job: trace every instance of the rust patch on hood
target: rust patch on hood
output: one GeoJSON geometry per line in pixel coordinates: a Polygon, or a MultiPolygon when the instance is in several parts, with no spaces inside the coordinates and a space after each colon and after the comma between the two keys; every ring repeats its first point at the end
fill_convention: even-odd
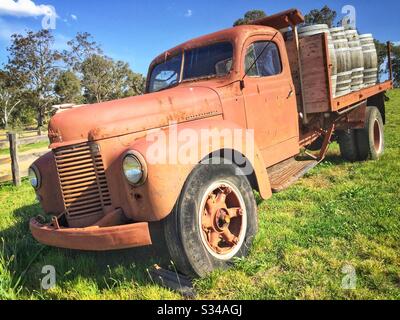
{"type": "Polygon", "coordinates": [[[211,117],[222,114],[222,107],[219,95],[212,89],[205,87],[177,87],[172,89],[150,94],[97,104],[84,106],[79,108],[68,110],[53,117],[50,122],[49,131],[52,136],[52,148],[70,144],[77,141],[95,141],[165,127],[172,123],[179,123],[211,117]]]}

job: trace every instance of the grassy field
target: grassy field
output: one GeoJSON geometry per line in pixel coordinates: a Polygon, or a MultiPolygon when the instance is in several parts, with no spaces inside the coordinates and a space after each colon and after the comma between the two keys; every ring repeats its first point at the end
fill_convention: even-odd
{"type": "MultiPolygon", "coordinates": [[[[326,161],[290,189],[259,205],[260,221],[260,231],[250,256],[246,259],[238,260],[231,271],[217,271],[208,277],[195,282],[198,298],[213,299],[400,299],[400,203],[399,199],[400,181],[400,90],[390,92],[386,132],[387,147],[385,156],[379,162],[355,163],[345,163],[338,156],[337,146],[333,145],[326,161]],[[356,290],[342,289],[343,269],[346,265],[354,268],[356,275],[356,290]]],[[[166,250],[162,246],[108,253],[82,253],[44,247],[36,243],[30,235],[27,226],[29,218],[41,212],[34,199],[34,194],[26,182],[19,189],[9,186],[0,187],[0,237],[4,240],[0,245],[0,298],[5,299],[183,299],[180,295],[155,285],[145,269],[155,263],[168,264],[170,259],[159,255],[166,250]],[[48,291],[42,290],[40,284],[41,272],[43,265],[54,265],[57,271],[57,287],[48,291]]]]}

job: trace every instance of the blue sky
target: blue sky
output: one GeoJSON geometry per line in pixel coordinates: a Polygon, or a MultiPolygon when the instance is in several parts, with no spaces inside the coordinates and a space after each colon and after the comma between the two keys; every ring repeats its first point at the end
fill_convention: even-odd
{"type": "Polygon", "coordinates": [[[304,14],[313,8],[320,8],[326,4],[340,13],[344,5],[353,5],[357,11],[357,27],[362,33],[371,32],[382,41],[390,40],[395,41],[400,41],[400,0],[378,0],[374,1],[360,0],[334,0],[313,1],[309,0],[283,1],[261,0],[226,0],[204,1],[180,0],[171,1],[163,0],[142,1],[134,0],[20,0],[18,4],[12,3],[18,0],[0,0],[0,64],[6,62],[7,58],[6,48],[9,44],[9,36],[15,32],[22,32],[27,29],[37,30],[41,28],[43,13],[47,5],[53,6],[57,14],[55,34],[57,48],[63,49],[68,41],[79,31],[86,31],[92,34],[102,46],[106,54],[116,59],[127,61],[135,72],[146,73],[149,62],[159,53],[191,38],[226,28],[231,26],[233,22],[247,11],[253,9],[262,9],[270,14],[294,7],[299,8],[304,14]]]}

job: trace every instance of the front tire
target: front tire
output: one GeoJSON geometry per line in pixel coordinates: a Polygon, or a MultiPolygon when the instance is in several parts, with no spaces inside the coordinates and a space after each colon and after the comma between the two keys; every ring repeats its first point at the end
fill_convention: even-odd
{"type": "Polygon", "coordinates": [[[171,258],[179,271],[184,274],[193,277],[203,277],[216,269],[225,269],[232,265],[234,258],[247,256],[253,240],[258,230],[257,210],[252,188],[245,175],[238,175],[237,167],[232,164],[199,164],[189,177],[184,186],[177,204],[170,215],[164,222],[164,232],[171,258]]]}

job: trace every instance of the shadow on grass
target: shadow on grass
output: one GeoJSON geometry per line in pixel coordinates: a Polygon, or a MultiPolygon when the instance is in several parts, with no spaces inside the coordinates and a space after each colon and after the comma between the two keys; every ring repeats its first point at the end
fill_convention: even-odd
{"type": "MultiPolygon", "coordinates": [[[[45,275],[41,272],[44,265],[51,265],[55,267],[57,274],[57,286],[63,290],[68,283],[89,282],[95,282],[98,289],[106,289],[123,282],[134,282],[140,285],[151,285],[153,281],[148,274],[147,269],[156,264],[166,267],[170,266],[170,259],[160,223],[150,225],[150,229],[153,245],[146,247],[106,252],[88,252],[67,250],[43,246],[34,240],[29,229],[29,219],[41,213],[40,205],[32,205],[23,207],[13,212],[13,226],[0,232],[0,238],[4,239],[4,247],[0,252],[3,257],[9,272],[13,277],[12,282],[16,283],[21,277],[22,292],[29,295],[33,292],[41,291],[40,286],[41,278],[45,275]]],[[[51,293],[45,293],[45,297],[51,297],[51,293]]]]}
{"type": "Polygon", "coordinates": [[[339,165],[344,164],[349,162],[345,160],[339,155],[335,154],[328,154],[325,159],[324,159],[322,163],[330,163],[334,165],[339,165]]]}

